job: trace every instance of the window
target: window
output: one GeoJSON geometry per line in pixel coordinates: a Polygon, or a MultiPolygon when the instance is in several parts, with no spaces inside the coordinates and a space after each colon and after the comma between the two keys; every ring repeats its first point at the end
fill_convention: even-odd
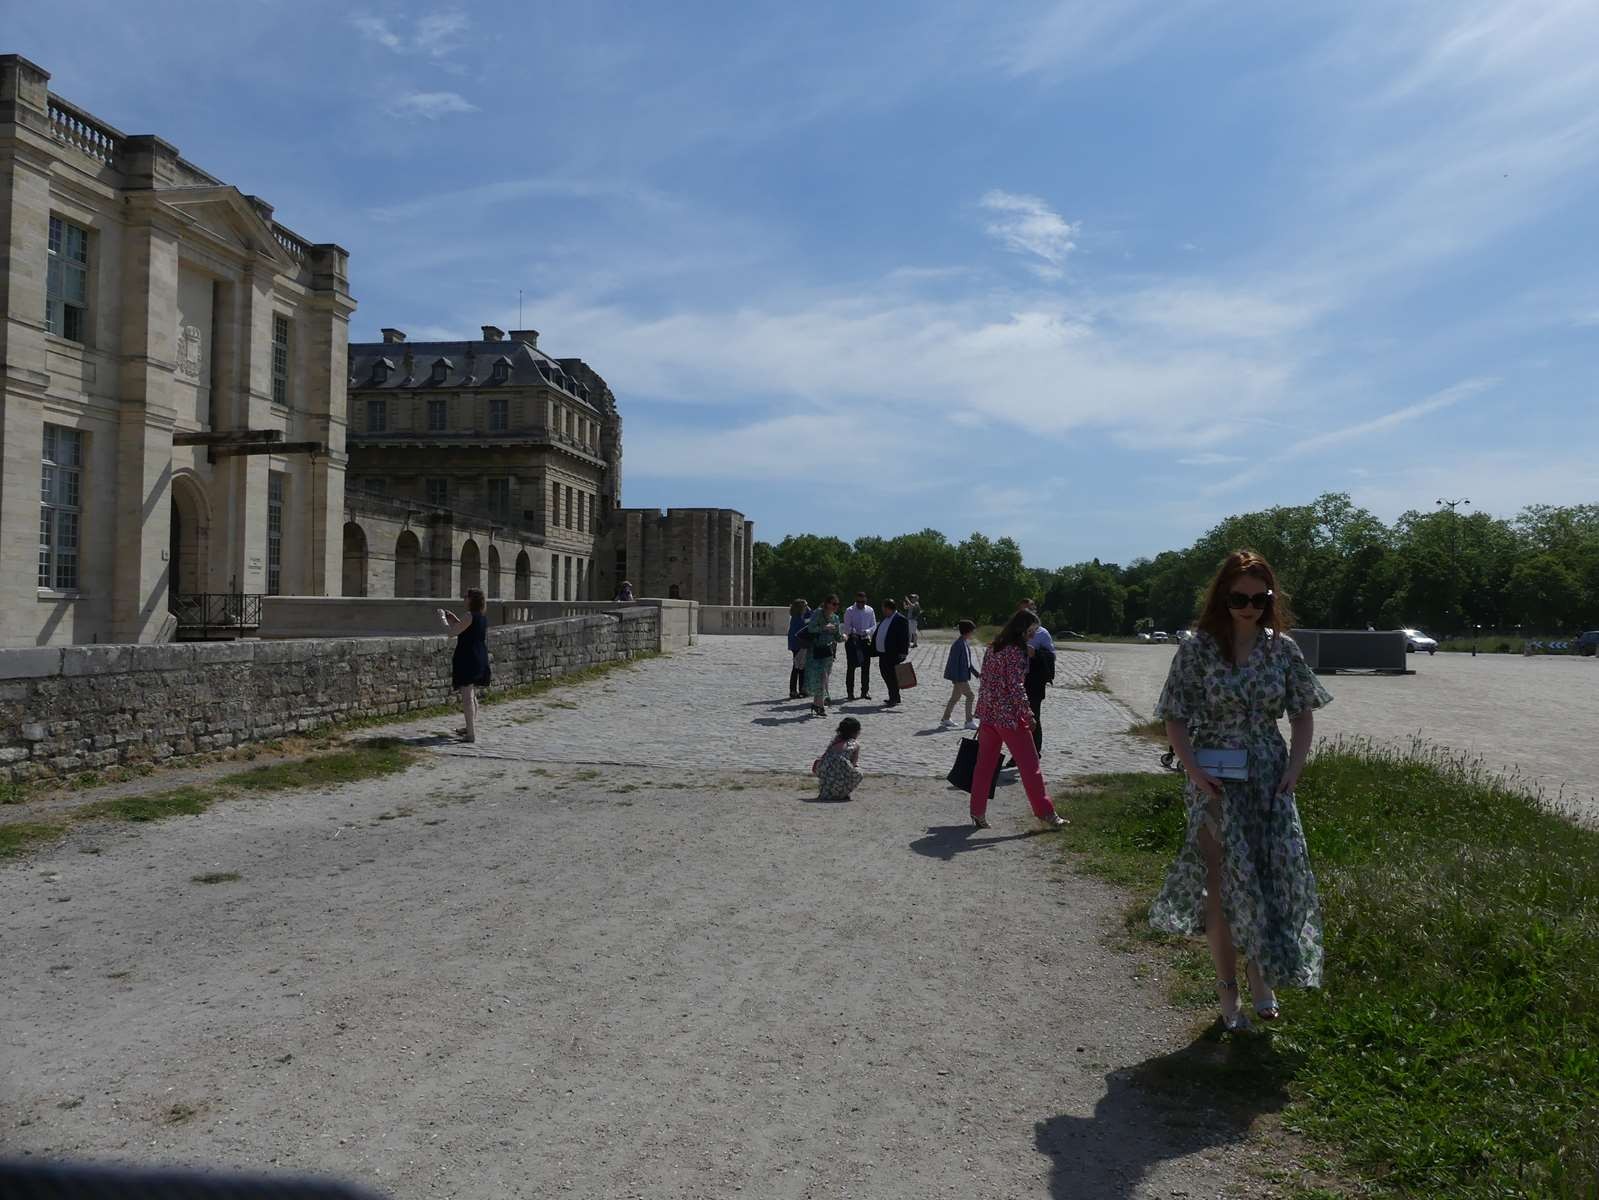
{"type": "Polygon", "coordinates": [[[445,398],[427,400],[427,428],[429,432],[443,432],[448,430],[448,406],[445,398]]]}
{"type": "Polygon", "coordinates": [[[551,579],[550,596],[551,601],[560,600],[560,572],[561,556],[552,554],[551,558],[550,581],[551,579]]]}
{"type": "Polygon", "coordinates": [[[47,424],[43,428],[40,536],[38,587],[72,592],[78,588],[78,553],[80,541],[81,479],[84,434],[68,428],[47,424]]]}
{"type": "Polygon", "coordinates": [[[270,472],[268,480],[267,531],[267,575],[266,592],[270,595],[281,595],[282,573],[282,549],[284,494],[284,475],[280,472],[270,472]]]}
{"type": "Polygon", "coordinates": [[[508,358],[502,356],[495,361],[492,368],[492,383],[503,384],[508,381],[512,364],[508,358]]]}
{"type": "Polygon", "coordinates": [[[427,479],[425,483],[425,497],[427,505],[437,508],[447,508],[449,504],[449,479],[436,477],[427,479]]]}
{"type": "Polygon", "coordinates": [[[388,482],[386,478],[380,477],[367,477],[358,481],[357,488],[372,494],[386,497],[388,493],[388,482]]]}
{"type": "Polygon", "coordinates": [[[565,487],[565,528],[570,530],[575,528],[574,495],[574,489],[570,487],[565,487]]]}
{"type": "Polygon", "coordinates": [[[287,391],[288,387],[289,341],[290,324],[288,318],[282,315],[275,314],[273,320],[272,365],[272,389],[273,403],[285,407],[288,403],[287,391]]]}
{"type": "Polygon", "coordinates": [[[509,419],[509,400],[504,397],[491,397],[488,402],[488,426],[490,432],[503,432],[508,429],[509,419]]]}
{"type": "Polygon", "coordinates": [[[385,399],[367,400],[367,432],[372,433],[386,432],[387,428],[387,403],[385,399]]]}
{"type": "Polygon", "coordinates": [[[486,498],[489,510],[489,514],[497,518],[509,520],[510,510],[510,478],[491,478],[486,480],[486,498]]]}
{"type": "Polygon", "coordinates": [[[79,342],[85,341],[87,321],[88,231],[61,218],[53,216],[49,218],[46,325],[49,332],[79,342]]]}
{"type": "Polygon", "coordinates": [[[580,491],[577,496],[577,527],[580,532],[585,531],[587,527],[587,494],[580,491]]]}
{"type": "Polygon", "coordinates": [[[432,362],[430,380],[433,384],[444,384],[449,371],[453,365],[449,359],[442,357],[432,362]]]}
{"type": "Polygon", "coordinates": [[[394,365],[392,361],[386,358],[380,358],[372,365],[371,380],[372,384],[378,386],[386,384],[388,377],[394,369],[394,365]]]}

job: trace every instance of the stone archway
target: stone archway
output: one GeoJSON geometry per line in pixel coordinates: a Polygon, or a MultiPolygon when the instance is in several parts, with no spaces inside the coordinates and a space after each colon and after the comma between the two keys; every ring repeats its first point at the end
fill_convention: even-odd
{"type": "Polygon", "coordinates": [[[468,538],[461,549],[460,564],[461,589],[463,596],[469,589],[482,589],[481,555],[477,544],[474,539],[468,538]]]}
{"type": "Polygon", "coordinates": [[[415,533],[407,529],[402,531],[396,541],[395,560],[394,595],[398,597],[411,597],[424,594],[421,588],[424,581],[419,569],[421,556],[420,543],[415,533]]]}
{"type": "Polygon", "coordinates": [[[368,595],[368,548],[365,530],[358,524],[350,520],[343,525],[343,561],[341,595],[348,597],[364,597],[368,595]]]}
{"type": "Polygon", "coordinates": [[[205,593],[208,589],[208,531],[207,508],[203,492],[198,484],[187,475],[180,474],[173,477],[170,494],[169,603],[177,596],[205,593]]]}
{"type": "Polygon", "coordinates": [[[524,549],[519,553],[515,563],[514,574],[515,599],[525,601],[531,599],[531,566],[530,557],[524,549]]]}
{"type": "Polygon", "coordinates": [[[501,560],[496,546],[490,545],[487,551],[486,576],[486,598],[499,598],[501,582],[501,560]]]}

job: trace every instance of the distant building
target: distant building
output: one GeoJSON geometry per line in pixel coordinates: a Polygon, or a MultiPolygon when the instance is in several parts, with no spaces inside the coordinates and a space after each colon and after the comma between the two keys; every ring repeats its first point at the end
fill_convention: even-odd
{"type": "Polygon", "coordinates": [[[351,313],[346,251],[333,244],[313,244],[273,220],[271,206],[204,172],[155,135],[128,135],[48,91],[49,73],[18,55],[0,56],[0,439],[5,461],[0,495],[0,641],[7,645],[161,640],[207,619],[248,625],[247,600],[265,593],[336,594],[341,574],[347,319],[351,313]]]}
{"type": "Polygon", "coordinates": [[[675,508],[664,511],[648,508],[617,509],[606,527],[596,583],[598,593],[610,599],[624,580],[631,582],[636,596],[693,599],[709,605],[748,605],[752,603],[754,525],[735,510],[708,508],[675,508]]]}
{"type": "Polygon", "coordinates": [[[598,599],[591,581],[600,531],[620,492],[621,421],[610,388],[579,359],[553,359],[538,348],[538,332],[483,326],[481,340],[410,343],[400,329],[383,329],[384,340],[349,346],[350,488],[364,500],[381,498],[423,514],[452,510],[457,524],[474,522],[489,532],[487,553],[500,560],[494,539],[510,537],[533,550],[525,579],[518,573],[507,587],[489,565],[475,538],[453,564],[434,558],[430,571],[397,576],[391,589],[369,580],[368,595],[457,595],[467,587],[482,586],[489,594],[536,600],[598,599]]]}

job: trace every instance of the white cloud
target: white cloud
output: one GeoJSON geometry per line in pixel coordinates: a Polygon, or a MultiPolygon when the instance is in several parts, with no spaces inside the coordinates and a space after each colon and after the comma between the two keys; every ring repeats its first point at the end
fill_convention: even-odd
{"type": "Polygon", "coordinates": [[[1226,454],[1215,452],[1202,452],[1177,459],[1178,465],[1193,466],[1213,466],[1234,464],[1246,461],[1244,456],[1226,454]]]}
{"type": "Polygon", "coordinates": [[[1042,264],[1033,264],[1034,271],[1045,279],[1059,278],[1066,257],[1075,247],[1081,224],[1066,221],[1039,197],[1009,193],[995,189],[986,193],[979,202],[982,208],[998,215],[986,227],[986,232],[1011,251],[1043,259],[1042,264]]]}
{"type": "Polygon", "coordinates": [[[421,55],[437,60],[446,58],[461,46],[470,23],[466,15],[458,10],[443,10],[423,14],[413,21],[409,34],[396,30],[387,19],[364,14],[350,16],[350,23],[362,37],[373,44],[400,55],[421,55]]]}
{"type": "Polygon", "coordinates": [[[1449,387],[1419,402],[1349,426],[1300,439],[1275,456],[1275,461],[1284,461],[1323,451],[1378,433],[1388,432],[1435,412],[1455,405],[1493,387],[1499,381],[1491,379],[1470,379],[1449,387]]]}
{"type": "Polygon", "coordinates": [[[390,115],[435,120],[445,116],[479,111],[477,107],[454,91],[412,93],[395,99],[386,106],[386,110],[390,115]]]}

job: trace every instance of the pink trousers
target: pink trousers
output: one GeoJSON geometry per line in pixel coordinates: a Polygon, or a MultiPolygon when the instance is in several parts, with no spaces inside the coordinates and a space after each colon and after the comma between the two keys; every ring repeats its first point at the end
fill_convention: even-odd
{"type": "Polygon", "coordinates": [[[996,766],[999,761],[1002,745],[1010,754],[1018,768],[1025,791],[1035,816],[1045,818],[1055,812],[1041,773],[1037,751],[1033,744],[1030,727],[1004,728],[984,723],[978,729],[979,751],[971,792],[970,811],[974,819],[985,818],[996,766]]]}

